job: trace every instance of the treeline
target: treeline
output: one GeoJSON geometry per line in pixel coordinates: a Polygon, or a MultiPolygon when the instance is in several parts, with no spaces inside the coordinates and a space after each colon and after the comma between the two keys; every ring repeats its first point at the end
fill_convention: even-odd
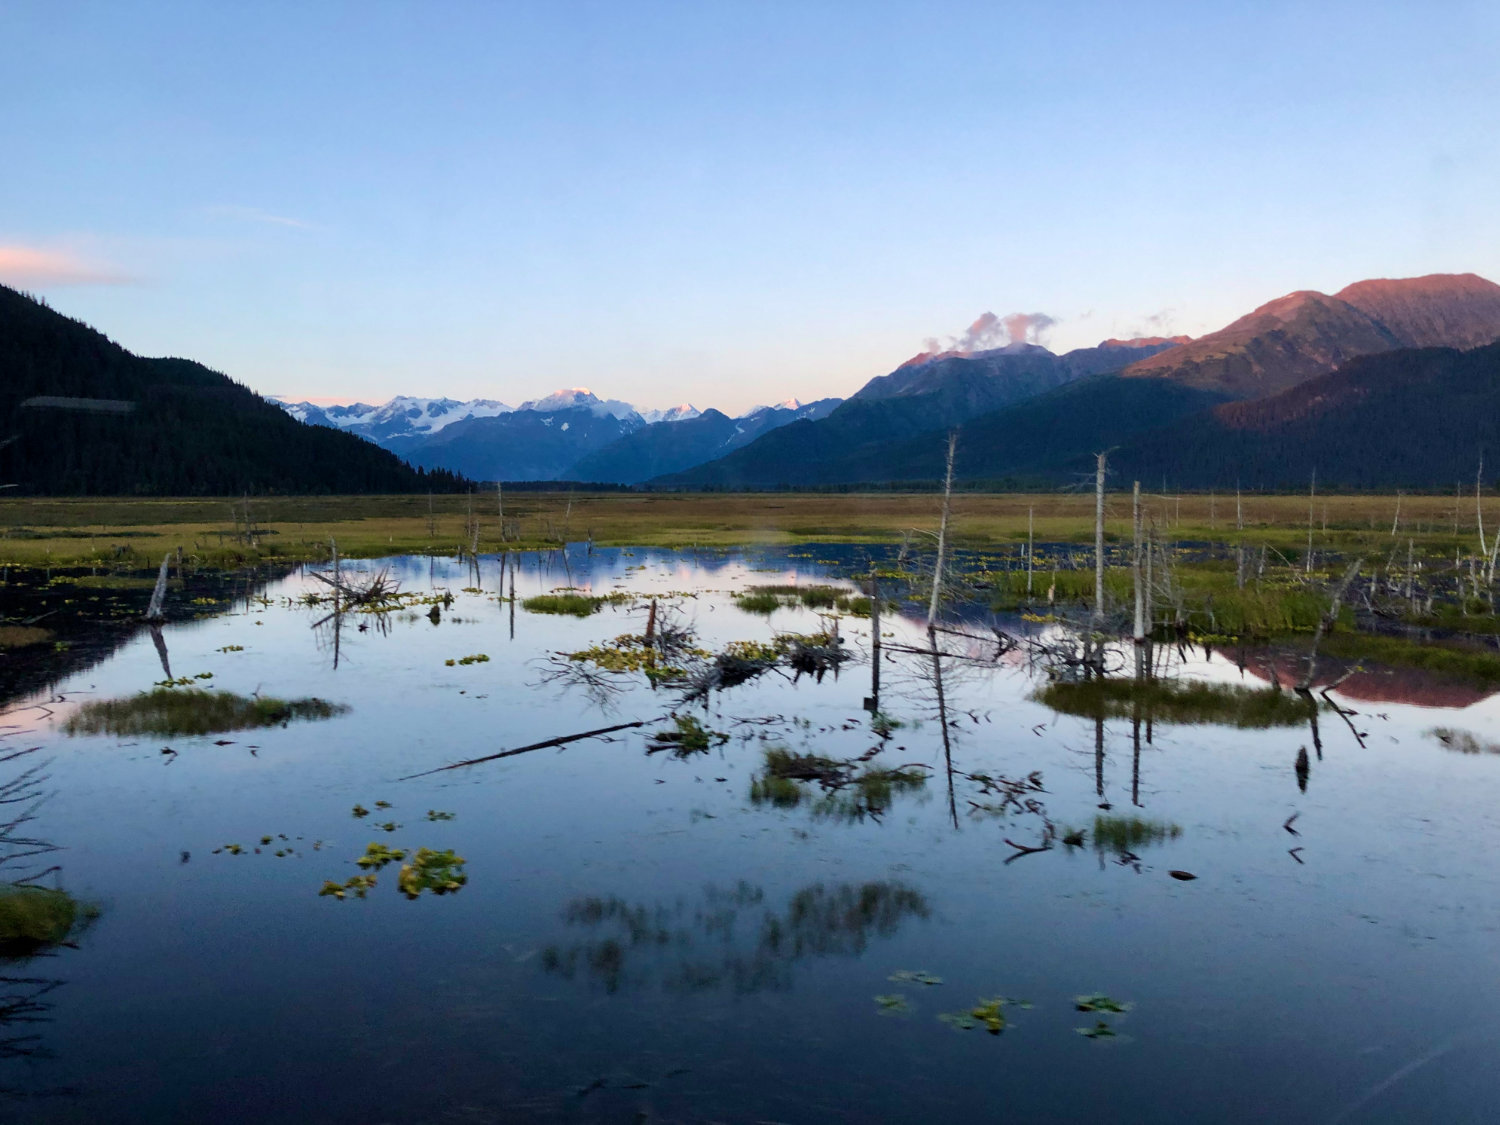
{"type": "Polygon", "coordinates": [[[149,359],[135,356],[81,322],[60,315],[28,295],[0,285],[0,484],[30,495],[201,495],[461,491],[471,483],[449,471],[414,469],[390,453],[349,434],[299,423],[233,379],[185,359],[149,359]]]}

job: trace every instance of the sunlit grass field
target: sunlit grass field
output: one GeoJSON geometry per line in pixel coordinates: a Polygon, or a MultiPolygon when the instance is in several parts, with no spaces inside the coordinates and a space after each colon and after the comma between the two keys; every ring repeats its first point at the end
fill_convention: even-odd
{"type": "MultiPolygon", "coordinates": [[[[937,527],[941,498],[930,492],[826,493],[598,493],[578,492],[507,492],[503,497],[503,527],[497,495],[263,497],[199,499],[150,498],[0,499],[0,564],[112,563],[134,556],[149,558],[177,548],[206,565],[328,557],[333,541],[343,556],[366,557],[398,553],[455,553],[473,546],[476,526],[480,553],[591,540],[598,545],[715,546],[817,542],[893,542],[937,527]]],[[[1231,540],[1305,550],[1310,522],[1315,550],[1391,550],[1413,538],[1419,551],[1472,550],[1478,535],[1473,492],[1466,496],[1246,496],[1220,495],[1145,495],[1146,516],[1160,539],[1182,542],[1231,540]]],[[[961,494],[954,496],[954,536],[960,544],[979,547],[1025,542],[1030,522],[1037,542],[1092,542],[1094,497],[1087,492],[1035,494],[961,494]]],[[[1116,542],[1131,538],[1130,493],[1108,494],[1106,534],[1116,542]]],[[[1485,507],[1485,531],[1500,527],[1499,496],[1485,507]]]]}

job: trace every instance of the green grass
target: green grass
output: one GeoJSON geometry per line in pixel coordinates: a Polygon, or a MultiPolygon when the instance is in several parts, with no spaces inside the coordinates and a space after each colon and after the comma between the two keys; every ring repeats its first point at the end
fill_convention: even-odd
{"type": "Polygon", "coordinates": [[[1093,847],[1097,852],[1122,854],[1180,837],[1182,831],[1179,825],[1132,816],[1125,817],[1095,816],[1093,832],[1093,847]]]}
{"type": "Polygon", "coordinates": [[[72,896],[61,890],[15,885],[0,885],[0,957],[19,957],[32,955],[48,946],[59,944],[74,936],[99,915],[98,907],[78,903],[72,896]]]}
{"type": "Polygon", "coordinates": [[[566,615],[584,618],[598,612],[606,600],[602,597],[584,595],[573,593],[562,593],[533,596],[522,601],[522,608],[528,612],[540,614],[566,615]]]}
{"type": "Polygon", "coordinates": [[[807,608],[833,610],[858,616],[870,616],[870,601],[868,597],[855,594],[845,588],[831,585],[815,584],[806,585],[780,584],[776,585],[756,585],[734,595],[736,606],[747,613],[767,615],[782,607],[802,606],[807,608]]]}
{"type": "Polygon", "coordinates": [[[802,801],[804,795],[800,786],[788,779],[769,774],[753,778],[750,791],[750,800],[756,804],[769,804],[779,807],[794,807],[802,801]]]}
{"type": "Polygon", "coordinates": [[[781,597],[773,593],[753,593],[737,594],[734,600],[736,607],[747,613],[762,615],[769,615],[784,605],[781,597]]]}
{"type": "Polygon", "coordinates": [[[70,735],[108,734],[120,736],[142,735],[193,736],[282,725],[294,720],[324,720],[346,712],[348,707],[316,698],[283,700],[272,697],[246,697],[227,692],[174,688],[160,688],[131,697],[86,703],[68,718],[63,729],[70,735]]]}
{"type": "Polygon", "coordinates": [[[1076,683],[1052,683],[1036,692],[1034,698],[1057,712],[1095,719],[1149,719],[1155,722],[1186,724],[1215,724],[1254,729],[1298,725],[1308,720],[1308,702],[1294,693],[1224,684],[1154,680],[1141,681],[1120,678],[1076,683]]]}

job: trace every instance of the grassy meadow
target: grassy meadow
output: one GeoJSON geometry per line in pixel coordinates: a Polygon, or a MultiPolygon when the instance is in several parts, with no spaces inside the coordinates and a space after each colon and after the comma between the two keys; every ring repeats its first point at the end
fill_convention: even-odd
{"type": "MultiPolygon", "coordinates": [[[[346,558],[408,553],[454,554],[476,542],[481,553],[592,539],[595,544],[678,547],[819,542],[899,542],[906,535],[936,528],[941,498],[930,492],[822,493],[595,493],[580,491],[505,493],[502,518],[496,495],[257,497],[248,498],[11,498],[0,501],[0,565],[141,564],[176,548],[205,566],[327,558],[332,540],[346,558]]],[[[1146,510],[1159,538],[1180,542],[1243,540],[1289,552],[1306,549],[1310,512],[1315,551],[1377,550],[1384,554],[1414,538],[1418,552],[1473,551],[1478,537],[1473,493],[1460,500],[1448,496],[1245,496],[1240,505],[1244,531],[1238,531],[1234,495],[1146,495],[1146,510]]],[[[1030,517],[1038,543],[1092,542],[1094,496],[1085,492],[1035,494],[960,494],[954,497],[954,535],[963,546],[984,547],[1025,542],[1030,517]]],[[[1131,501],[1126,491],[1108,496],[1107,535],[1115,543],[1130,539],[1131,501]]],[[[1500,496],[1485,507],[1485,529],[1500,528],[1500,496]]]]}

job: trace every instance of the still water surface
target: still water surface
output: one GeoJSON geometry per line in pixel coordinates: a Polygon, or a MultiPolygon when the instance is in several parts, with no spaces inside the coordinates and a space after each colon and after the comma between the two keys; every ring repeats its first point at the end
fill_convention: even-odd
{"type": "MultiPolygon", "coordinates": [[[[0,1054],[0,1119],[29,1122],[214,1122],[767,1121],[1102,1120],[1124,1122],[1477,1122],[1497,1119],[1500,1033],[1500,756],[1454,754],[1428,734],[1436,726],[1493,731],[1493,697],[1456,710],[1346,696],[1355,729],[1328,715],[1303,793],[1294,766],[1309,730],[1158,726],[1137,755],[1128,723],[1106,723],[1100,761],[1092,721],[1054,714],[1029,698],[1037,682],[1016,655],[948,679],[956,776],[951,807],[939,728],[919,659],[893,650],[925,640],[915,617],[887,616],[882,710],[906,723],[884,744],[868,729],[869,620],[840,621],[853,661],[820,682],[774,674],[714,696],[696,715],[730,741],[686,760],[647,751],[647,727],[412,780],[398,779],[457,760],[671,711],[677,694],[636,680],[605,702],[546,680],[547,657],[644,629],[645,604],[610,606],[585,619],[529,614],[497,599],[502,564],[404,558],[355,565],[388,569],[407,591],[452,591],[436,626],[422,607],[389,616],[390,631],[342,629],[337,669],[324,610],[295,604],[319,583],[297,573],[228,612],[164,630],[174,675],[212,672],[215,690],[334,700],[351,709],[332,720],[198,738],[66,736],[61,725],[80,702],[145,691],[164,674],[147,634],[56,686],[65,702],[9,712],[0,747],[43,746],[53,794],[33,828],[61,846],[62,885],[104,911],[75,947],[0,969],[4,977],[62,982],[42,997],[44,1022],[0,1026],[0,1038],[38,1036],[0,1054]],[[795,808],[751,802],[750,786],[772,744],[849,760],[883,744],[875,763],[933,765],[928,784],[863,817],[821,802],[815,785],[795,808]],[[1046,814],[1059,826],[1090,827],[1100,810],[1178,825],[1181,833],[1124,857],[1086,845],[1018,856],[1005,841],[1037,842],[1039,817],[974,808],[993,801],[967,773],[1022,777],[1040,770],[1046,814]],[[389,867],[366,899],[319,897],[323,881],[349,879],[369,842],[458,851],[470,879],[457,894],[404,899],[389,867]],[[1101,1017],[1075,1010],[1075,997],[1098,992],[1131,1005],[1101,1040],[1078,1034],[1101,1017]],[[1006,996],[1003,1034],[938,1019],[1006,996]]],[[[767,618],[738,610],[729,594],[753,584],[840,581],[868,566],[857,550],[831,547],[805,552],[603,552],[520,556],[520,597],[564,587],[663,595],[705,649],[820,627],[814,610],[784,607],[767,618]]],[[[1197,655],[1184,675],[1239,680],[1233,663],[1197,655]]]]}

